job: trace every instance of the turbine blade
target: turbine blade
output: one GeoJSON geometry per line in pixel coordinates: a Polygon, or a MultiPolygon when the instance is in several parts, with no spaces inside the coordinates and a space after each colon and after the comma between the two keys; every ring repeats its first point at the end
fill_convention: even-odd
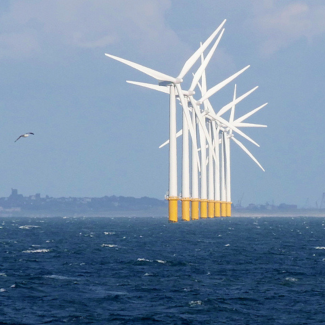
{"type": "MultiPolygon", "coordinates": [[[[211,139],[209,134],[206,128],[206,126],[202,118],[202,116],[192,96],[189,97],[192,104],[193,108],[195,111],[197,117],[202,127],[202,129],[208,142],[208,144],[211,148],[213,147],[211,139]]],[[[217,159],[215,152],[213,152],[214,158],[217,159]]]]}
{"type": "Polygon", "coordinates": [[[269,103],[266,103],[262,105],[246,114],[239,118],[234,121],[234,122],[238,122],[239,123],[243,121],[255,113],[259,110],[266,106],[269,103]]]}
{"type": "Polygon", "coordinates": [[[228,122],[224,119],[221,117],[217,117],[217,121],[218,120],[223,124],[230,128],[230,129],[234,131],[243,137],[257,146],[260,147],[257,143],[244,133],[236,127],[228,122]]]}
{"type": "Polygon", "coordinates": [[[231,76],[225,80],[221,82],[207,91],[205,95],[198,101],[200,104],[202,103],[207,99],[225,86],[229,83],[246,70],[251,66],[249,65],[244,68],[231,76]]]}
{"type": "MultiPolygon", "coordinates": [[[[203,88],[204,86],[199,83],[198,84],[199,88],[201,92],[201,96],[202,95],[205,93],[206,89],[206,84],[205,87],[205,92],[203,88]]],[[[204,108],[207,112],[209,109],[208,100],[206,100],[203,102],[204,108]]],[[[203,74],[202,76],[202,83],[203,81],[203,74]]],[[[205,73],[204,74],[205,76],[205,73]]]]}
{"type": "Polygon", "coordinates": [[[259,87],[257,85],[256,87],[247,92],[241,96],[237,98],[236,99],[236,100],[229,103],[220,109],[220,111],[215,115],[219,116],[223,115],[226,112],[234,105],[238,104],[241,101],[253,92],[259,87]]]}
{"type": "MultiPolygon", "coordinates": [[[[202,96],[206,93],[207,89],[206,74],[205,70],[203,70],[201,79],[202,85],[201,94],[202,96]]],[[[202,52],[201,57],[201,64],[203,64],[204,60],[204,55],[202,52]]],[[[202,42],[201,45],[202,47],[202,42]]]]}
{"type": "Polygon", "coordinates": [[[258,124],[246,123],[234,123],[233,125],[237,127],[267,127],[267,125],[258,124]]]}
{"type": "Polygon", "coordinates": [[[162,86],[151,84],[139,82],[131,81],[125,81],[130,84],[138,85],[139,86],[144,87],[155,90],[169,94],[169,91],[167,87],[166,86],[162,86]]]}
{"type": "Polygon", "coordinates": [[[203,44],[186,62],[183,67],[180,73],[177,78],[178,78],[182,79],[192,67],[200,56],[209,45],[218,33],[225,23],[226,22],[226,18],[221,24],[212,34],[203,44]]]}
{"type": "Polygon", "coordinates": [[[242,143],[233,137],[230,138],[244,151],[244,152],[248,154],[253,161],[265,172],[264,168],[261,165],[257,160],[249,151],[242,143]]]}
{"type": "Polygon", "coordinates": [[[199,68],[195,74],[190,87],[189,91],[193,91],[197,85],[200,79],[208,64],[218,45],[225,30],[226,29],[223,29],[219,36],[217,40],[199,68]]]}
{"type": "Polygon", "coordinates": [[[232,123],[233,123],[234,119],[235,111],[235,107],[236,105],[234,103],[236,99],[236,87],[237,89],[236,83],[234,89],[233,101],[233,105],[231,109],[230,117],[229,122],[232,123]]]}
{"type": "Polygon", "coordinates": [[[160,81],[163,81],[176,82],[176,79],[172,77],[152,69],[148,68],[136,63],[112,55],[105,53],[105,55],[111,58],[121,62],[132,67],[133,68],[138,70],[160,81]]]}
{"type": "MultiPolygon", "coordinates": [[[[176,133],[176,138],[177,138],[182,135],[182,131],[184,131],[182,129],[176,133]]],[[[165,141],[161,146],[160,144],[159,149],[163,147],[168,144],[169,144],[169,140],[165,141]]]]}

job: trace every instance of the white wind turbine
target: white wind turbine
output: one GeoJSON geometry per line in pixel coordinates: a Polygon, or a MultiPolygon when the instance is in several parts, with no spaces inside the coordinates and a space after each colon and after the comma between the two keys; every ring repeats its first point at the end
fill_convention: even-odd
{"type": "MultiPolygon", "coordinates": [[[[196,145],[192,149],[192,219],[198,219],[198,202],[201,202],[201,217],[206,218],[208,214],[207,204],[210,200],[210,207],[209,216],[212,217],[216,202],[213,207],[214,192],[216,196],[215,200],[219,204],[216,208],[216,212],[220,204],[219,176],[218,166],[219,158],[218,140],[215,141],[215,150],[209,150],[209,155],[214,157],[216,166],[215,169],[216,180],[214,184],[213,179],[213,171],[211,171],[213,159],[209,158],[211,162],[209,175],[209,198],[207,191],[206,150],[206,140],[208,140],[209,148],[213,148],[212,137],[216,138],[215,127],[216,123],[224,125],[233,130],[253,143],[257,145],[255,141],[250,138],[236,127],[231,125],[223,118],[215,113],[210,103],[206,94],[206,89],[205,70],[201,69],[203,67],[205,68],[210,57],[203,60],[200,68],[202,71],[202,86],[197,82],[192,84],[199,84],[201,91],[202,97],[197,103],[193,96],[193,86],[183,94],[191,101],[191,107],[196,106],[196,110],[193,110],[193,117],[192,119],[194,131],[196,128],[196,118],[201,120],[199,127],[201,154],[201,164],[197,162],[196,145]],[[210,130],[207,138],[204,132],[206,116],[212,120],[212,133],[210,130]],[[201,165],[201,194],[199,199],[198,185],[199,187],[198,176],[198,165],[201,165]],[[205,109],[202,113],[196,103],[201,104],[203,98],[205,98],[203,102],[205,109]]],[[[216,92],[225,86],[248,68],[249,66],[241,70],[209,90],[209,96],[211,96],[216,92]]],[[[155,85],[128,81],[130,83],[165,92],[167,92],[167,90],[155,85]]],[[[236,102],[240,102],[257,88],[257,86],[237,99],[236,102]]],[[[231,102],[219,110],[223,113],[230,109],[234,102],[231,102]]],[[[177,137],[185,133],[181,129],[176,135],[177,137]]],[[[198,73],[195,73],[193,80],[197,79],[198,73]]],[[[169,143],[168,139],[160,148],[169,143]]],[[[183,158],[188,157],[184,153],[183,158]]],[[[211,49],[209,54],[213,53],[211,49]]]]}
{"type": "MultiPolygon", "coordinates": [[[[192,144],[192,218],[197,220],[198,202],[201,201],[201,216],[206,217],[207,213],[206,204],[207,204],[206,183],[206,173],[202,168],[201,172],[201,200],[199,199],[198,188],[198,180],[196,166],[198,165],[197,156],[196,134],[195,133],[196,124],[194,121],[197,119],[200,124],[199,128],[200,132],[200,142],[204,143],[207,141],[210,147],[213,147],[210,134],[208,132],[206,127],[205,114],[202,114],[200,110],[200,105],[206,101],[218,91],[224,87],[247,69],[249,68],[249,65],[213,87],[203,94],[200,100],[196,101],[193,97],[195,93],[194,90],[206,68],[222,36],[223,32],[222,32],[207,56],[194,76],[192,83],[189,90],[183,92],[179,97],[185,97],[186,101],[181,98],[181,104],[183,107],[183,111],[185,113],[184,106],[188,107],[188,102],[189,100],[193,112],[192,124],[193,123],[192,144]]],[[[186,175],[183,179],[183,197],[187,198],[187,193],[189,193],[189,177],[188,168],[189,164],[186,160],[188,156],[188,144],[185,139],[185,145],[183,141],[183,148],[186,152],[183,151],[183,175],[186,175]]],[[[146,83],[130,81],[126,82],[167,93],[169,91],[164,87],[146,83]]],[[[177,133],[177,135],[186,134],[187,130],[183,123],[183,128],[182,132],[177,133]]],[[[203,153],[201,153],[201,160],[205,158],[205,146],[200,146],[203,147],[203,153]]],[[[217,161],[217,157],[214,151],[211,152],[213,156],[217,161]]],[[[234,127],[234,130],[239,133],[243,134],[243,133],[234,127]]],[[[202,167],[205,168],[205,163],[201,161],[202,167]]],[[[220,116],[216,118],[225,121],[220,116]]],[[[200,46],[203,48],[204,44],[200,46]]],[[[250,139],[254,144],[255,142],[250,139]]]]}
{"type": "MultiPolygon", "coordinates": [[[[225,179],[225,195],[227,203],[226,210],[226,215],[231,217],[231,184],[230,161],[230,138],[264,171],[264,169],[254,156],[251,153],[240,141],[235,138],[233,132],[231,128],[226,128],[223,134],[225,162],[225,167],[224,174],[223,178],[225,179]]],[[[264,104],[244,115],[236,120],[234,119],[236,102],[236,86],[235,84],[233,100],[233,105],[230,112],[229,123],[232,125],[236,125],[236,127],[267,127],[266,125],[246,123],[241,123],[246,119],[267,105],[267,103],[264,104]]]]}
{"type": "MultiPolygon", "coordinates": [[[[221,215],[226,216],[227,205],[226,192],[226,179],[223,171],[226,169],[224,144],[222,144],[223,137],[223,132],[225,129],[229,129],[237,133],[256,145],[259,146],[259,145],[236,127],[244,124],[248,126],[247,123],[240,123],[244,120],[237,121],[237,124],[231,124],[220,116],[233,107],[233,105],[241,101],[258,88],[257,86],[241,96],[235,99],[220,109],[218,113],[216,114],[208,98],[204,102],[205,109],[203,114],[204,114],[211,120],[212,128],[212,132],[214,140],[214,152],[218,159],[215,159],[214,168],[211,158],[209,157],[211,163],[209,167],[209,195],[208,200],[210,203],[209,210],[209,216],[212,217],[214,209],[214,215],[217,217],[221,215]],[[221,155],[221,166],[219,163],[219,152],[221,155]],[[222,145],[221,151],[220,153],[219,147],[220,142],[222,145]],[[219,136],[220,131],[222,136],[220,141],[219,136]],[[214,197],[214,206],[212,201],[214,197]],[[221,178],[220,175],[220,168],[221,170],[221,178]]],[[[204,73],[202,76],[202,87],[199,83],[199,85],[203,98],[206,91],[206,78],[204,73]]],[[[210,156],[212,150],[210,146],[209,151],[210,156]]],[[[228,207],[231,207],[228,202],[228,207]]]]}
{"type": "Polygon", "coordinates": [[[186,119],[189,130],[193,139],[195,139],[194,129],[193,129],[190,116],[188,111],[186,102],[180,85],[183,81],[183,79],[187,73],[192,67],[200,56],[203,51],[207,48],[222,27],[226,20],[224,21],[193,55],[188,59],[177,77],[172,77],[157,71],[127,60],[106,53],[105,55],[132,67],[158,80],[160,86],[167,86],[170,94],[170,133],[169,138],[170,142],[169,157],[169,218],[170,222],[177,222],[177,203],[178,199],[177,188],[177,159],[176,136],[176,99],[175,90],[177,92],[182,104],[183,109],[183,113],[186,119]]]}
{"type": "MultiPolygon", "coordinates": [[[[226,186],[221,186],[224,182],[224,178],[220,177],[220,166],[223,171],[224,164],[219,165],[219,132],[225,127],[229,128],[242,136],[256,145],[259,145],[235,126],[228,123],[228,122],[220,116],[232,108],[233,101],[226,105],[216,114],[207,96],[206,76],[204,71],[202,75],[202,85],[199,84],[203,100],[204,108],[202,115],[207,117],[209,121],[209,127],[211,128],[210,135],[214,140],[214,146],[209,145],[209,163],[208,192],[207,191],[207,182],[205,169],[206,146],[204,145],[204,135],[200,132],[201,144],[201,156],[204,161],[202,161],[201,182],[201,216],[203,209],[205,214],[204,217],[208,216],[211,217],[215,216],[220,217],[220,205],[224,204],[225,196],[225,191],[221,190],[226,186]],[[213,163],[212,155],[215,158],[213,163]],[[207,209],[207,203],[208,205],[208,212],[207,209]]],[[[234,79],[238,75],[249,67],[249,65],[238,73],[227,79],[209,90],[209,93],[213,89],[217,91],[234,79]]],[[[237,99],[238,103],[259,87],[256,87],[251,90],[237,99]]],[[[205,60],[201,54],[201,61],[205,60]]],[[[221,155],[225,154],[221,149],[221,155]]]]}

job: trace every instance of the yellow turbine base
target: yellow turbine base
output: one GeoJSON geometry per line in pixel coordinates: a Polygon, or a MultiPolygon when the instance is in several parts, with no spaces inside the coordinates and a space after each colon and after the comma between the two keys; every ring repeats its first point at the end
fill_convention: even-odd
{"type": "Polygon", "coordinates": [[[227,215],[227,202],[223,201],[221,201],[221,215],[222,217],[226,217],[227,215]]]}
{"type": "Polygon", "coordinates": [[[206,212],[208,212],[207,209],[207,200],[200,200],[201,202],[201,218],[203,219],[207,218],[208,213],[206,212]]]}
{"type": "Polygon", "coordinates": [[[231,206],[232,202],[227,202],[227,203],[226,211],[227,217],[231,217],[231,206]]]}
{"type": "Polygon", "coordinates": [[[182,220],[185,221],[190,221],[190,198],[183,198],[182,201],[182,220]]]}
{"type": "Polygon", "coordinates": [[[215,201],[214,205],[215,203],[214,213],[215,217],[219,217],[221,216],[221,212],[220,210],[221,208],[220,201],[215,201]]]}
{"type": "Polygon", "coordinates": [[[214,218],[214,201],[210,200],[212,201],[208,201],[208,217],[210,218],[214,218]]]}
{"type": "Polygon", "coordinates": [[[198,220],[199,218],[199,200],[197,199],[192,199],[191,208],[192,220],[198,220]]]}
{"type": "Polygon", "coordinates": [[[169,222],[175,223],[178,222],[178,197],[170,197],[168,198],[169,202],[169,222]]]}

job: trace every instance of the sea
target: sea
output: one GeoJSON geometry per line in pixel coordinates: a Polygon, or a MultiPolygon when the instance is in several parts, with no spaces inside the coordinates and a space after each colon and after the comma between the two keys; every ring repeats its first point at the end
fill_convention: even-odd
{"type": "Polygon", "coordinates": [[[44,218],[11,217],[1,217],[0,225],[0,324],[205,324],[325,324],[325,217],[237,217],[206,219],[189,222],[169,223],[166,217],[51,217],[44,218]]]}

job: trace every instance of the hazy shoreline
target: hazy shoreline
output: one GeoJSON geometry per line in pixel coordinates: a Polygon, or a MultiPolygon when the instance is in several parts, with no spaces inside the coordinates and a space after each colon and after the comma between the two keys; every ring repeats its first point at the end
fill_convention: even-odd
{"type": "MultiPolygon", "coordinates": [[[[0,217],[145,217],[168,218],[168,208],[155,208],[143,210],[127,211],[93,211],[91,212],[87,211],[83,212],[79,211],[78,212],[72,211],[5,211],[0,211],[0,217]]],[[[325,217],[325,211],[319,210],[305,210],[299,209],[292,211],[240,211],[232,210],[232,217],[300,217],[325,217]]],[[[179,212],[179,219],[181,222],[181,212],[179,212]]]]}

